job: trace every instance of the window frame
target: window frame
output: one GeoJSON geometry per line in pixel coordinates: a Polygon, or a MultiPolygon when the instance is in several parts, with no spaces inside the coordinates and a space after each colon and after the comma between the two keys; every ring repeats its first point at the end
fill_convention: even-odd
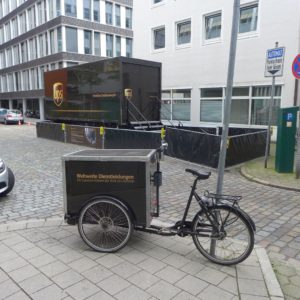
{"type": "Polygon", "coordinates": [[[192,18],[189,18],[175,22],[175,38],[176,48],[180,48],[178,49],[184,48],[191,47],[192,41],[192,18]],[[178,28],[180,24],[188,23],[189,21],[190,25],[190,41],[187,43],[179,44],[178,41],[178,28]]]}
{"type": "Polygon", "coordinates": [[[203,43],[204,45],[208,44],[212,44],[221,42],[223,34],[223,17],[222,10],[217,10],[219,11],[216,11],[203,15],[203,31],[202,29],[203,43]],[[221,17],[221,25],[220,36],[218,37],[208,39],[207,37],[206,26],[206,19],[218,16],[220,15],[221,17]]]}
{"type": "Polygon", "coordinates": [[[254,1],[252,2],[246,3],[240,6],[240,13],[239,22],[238,35],[238,39],[249,38],[253,37],[257,37],[259,35],[260,19],[260,14],[259,3],[258,1],[254,1]],[[241,11],[248,8],[254,7],[256,6],[257,8],[257,17],[256,30],[249,31],[245,32],[240,32],[241,13],[241,11]]]}
{"type": "Polygon", "coordinates": [[[152,43],[151,47],[153,52],[155,53],[160,52],[164,52],[166,49],[166,26],[164,25],[160,25],[162,26],[158,26],[151,29],[152,43]],[[164,47],[155,49],[155,32],[160,29],[164,29],[165,33],[164,40],[164,47]]]}

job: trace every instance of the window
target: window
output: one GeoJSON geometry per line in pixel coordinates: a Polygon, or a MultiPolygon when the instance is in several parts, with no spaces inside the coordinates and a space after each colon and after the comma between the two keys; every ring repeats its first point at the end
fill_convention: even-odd
{"type": "Polygon", "coordinates": [[[22,72],[23,74],[23,90],[30,90],[29,74],[29,70],[26,70],[22,72]]]}
{"type": "Polygon", "coordinates": [[[66,48],[67,52],[78,52],[78,48],[77,33],[77,29],[75,28],[70,27],[66,27],[66,48]]]}
{"type": "Polygon", "coordinates": [[[201,93],[200,114],[200,121],[209,122],[222,122],[222,117],[223,95],[223,89],[221,88],[208,88],[206,89],[201,89],[201,93]]]}
{"type": "Polygon", "coordinates": [[[115,38],[116,40],[116,44],[115,49],[116,47],[116,54],[115,52],[116,57],[122,56],[121,55],[121,38],[120,36],[116,36],[115,38]]]}
{"type": "Polygon", "coordinates": [[[231,110],[230,123],[241,124],[249,124],[249,104],[250,100],[249,93],[249,87],[234,87],[232,93],[231,110]]]}
{"type": "Polygon", "coordinates": [[[165,48],[165,27],[161,27],[163,28],[154,29],[153,31],[154,49],[154,50],[163,49],[165,48]]]}
{"type": "Polygon", "coordinates": [[[2,26],[0,28],[0,44],[3,44],[4,42],[4,30],[2,26]]]}
{"type": "Polygon", "coordinates": [[[65,12],[66,16],[77,17],[77,11],[76,0],[65,0],[65,12]]]}
{"type": "Polygon", "coordinates": [[[39,48],[40,46],[39,53],[39,57],[41,57],[45,56],[45,49],[43,39],[43,35],[39,35],[38,39],[39,41],[39,48]]]}
{"type": "Polygon", "coordinates": [[[53,1],[48,1],[49,13],[49,19],[53,19],[54,15],[54,8],[53,7],[54,3],[53,2],[55,1],[51,0],[53,1]]]}
{"type": "Polygon", "coordinates": [[[54,54],[55,52],[55,46],[56,44],[54,38],[54,30],[50,30],[50,54],[54,54]]]}
{"type": "Polygon", "coordinates": [[[27,31],[27,27],[26,16],[25,12],[19,15],[20,34],[22,34],[26,32],[27,31]]]}
{"type": "Polygon", "coordinates": [[[206,40],[218,38],[221,36],[221,13],[217,13],[219,14],[216,14],[208,16],[205,17],[205,38],[206,40]]]}
{"type": "Polygon", "coordinates": [[[27,62],[28,60],[28,56],[27,45],[27,41],[23,42],[21,44],[21,51],[22,63],[27,62]]]}
{"type": "Polygon", "coordinates": [[[11,38],[11,29],[10,22],[9,22],[5,24],[6,41],[9,41],[11,38]]]}
{"type": "Polygon", "coordinates": [[[239,33],[243,33],[255,31],[257,30],[258,10],[258,4],[250,6],[246,7],[242,7],[240,10],[240,16],[239,33]]]}
{"type": "Polygon", "coordinates": [[[113,35],[111,35],[107,34],[106,37],[106,56],[108,57],[112,57],[113,55],[113,35]]]}
{"type": "Polygon", "coordinates": [[[191,89],[176,89],[174,90],[168,90],[162,91],[162,102],[161,113],[162,119],[177,121],[190,121],[191,95],[191,89]]]}
{"type": "Polygon", "coordinates": [[[112,10],[113,8],[112,3],[108,2],[106,2],[106,24],[112,25],[112,10]]]}
{"type": "Polygon", "coordinates": [[[132,29],[132,10],[131,8],[127,8],[126,6],[126,28],[131,29],[132,29]]]}
{"type": "Polygon", "coordinates": [[[100,22],[100,1],[98,0],[94,0],[93,5],[94,3],[93,7],[94,11],[94,21],[100,22]]]}
{"type": "Polygon", "coordinates": [[[83,3],[83,13],[84,19],[90,20],[91,18],[91,0],[84,0],[83,3]]]}
{"type": "Polygon", "coordinates": [[[14,46],[13,48],[14,64],[17,65],[15,64],[20,64],[19,48],[18,44],[17,46],[14,46]]]}
{"type": "Polygon", "coordinates": [[[115,25],[120,27],[121,25],[121,19],[120,14],[121,16],[120,11],[120,5],[117,5],[116,3],[115,8],[115,25]]]}
{"type": "Polygon", "coordinates": [[[12,74],[8,74],[8,91],[13,92],[14,90],[14,85],[13,74],[11,73],[12,74]]]}
{"type": "MultiPolygon", "coordinates": [[[[27,10],[28,16],[28,24],[29,30],[34,28],[35,26],[35,9],[36,8],[32,7],[27,10]]],[[[51,6],[50,9],[52,9],[51,6]]],[[[53,17],[54,16],[50,17],[53,18],[53,17]]],[[[52,11],[53,13],[53,10],[52,11]]]]}
{"type": "Polygon", "coordinates": [[[12,66],[13,62],[12,50],[13,49],[9,48],[6,50],[7,60],[7,65],[8,67],[12,66]]]}
{"type": "Polygon", "coordinates": [[[13,38],[18,36],[18,29],[17,18],[13,18],[15,19],[12,19],[12,36],[13,38]]]}
{"type": "Polygon", "coordinates": [[[61,52],[62,50],[62,29],[63,28],[59,27],[57,29],[57,46],[58,52],[61,52]]]}
{"type": "MultiPolygon", "coordinates": [[[[271,86],[261,86],[259,87],[252,87],[252,93],[251,116],[251,124],[262,125],[267,125],[268,123],[269,103],[271,99],[271,86]]],[[[272,125],[276,125],[277,121],[277,115],[281,100],[281,86],[276,86],[275,90],[273,106],[272,115],[272,125]]]]}
{"type": "Polygon", "coordinates": [[[61,14],[61,1],[60,0],[56,0],[56,16],[60,16],[61,14]]]}
{"type": "Polygon", "coordinates": [[[43,23],[43,11],[42,2],[38,2],[40,3],[37,3],[37,24],[40,25],[43,23]]]}
{"type": "Polygon", "coordinates": [[[20,91],[21,89],[21,74],[20,72],[16,72],[14,73],[15,81],[16,91],[20,91]]]}
{"type": "Polygon", "coordinates": [[[100,38],[100,33],[98,32],[94,32],[94,55],[101,56],[100,38]]]}
{"type": "Polygon", "coordinates": [[[91,31],[84,30],[84,53],[87,54],[92,54],[92,38],[91,31]]]}
{"type": "Polygon", "coordinates": [[[30,59],[32,60],[37,58],[36,48],[36,44],[35,37],[34,39],[30,39],[29,42],[29,43],[30,59]]]}
{"type": "Polygon", "coordinates": [[[190,21],[186,21],[178,23],[177,24],[177,45],[189,44],[191,41],[191,21],[189,20],[190,21]]]}
{"type": "Polygon", "coordinates": [[[126,57],[127,57],[131,58],[132,56],[132,39],[130,38],[126,38],[126,57]]]}

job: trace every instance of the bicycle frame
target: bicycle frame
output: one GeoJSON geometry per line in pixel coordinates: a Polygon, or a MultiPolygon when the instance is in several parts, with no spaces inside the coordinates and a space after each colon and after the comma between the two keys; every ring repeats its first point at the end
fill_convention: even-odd
{"type": "MultiPolygon", "coordinates": [[[[193,232],[190,230],[188,231],[184,230],[187,223],[186,219],[188,214],[193,197],[195,197],[196,200],[201,208],[205,213],[212,226],[212,231],[219,232],[219,228],[220,224],[219,224],[217,216],[214,216],[208,213],[208,209],[207,208],[203,203],[203,202],[200,197],[196,192],[198,179],[196,178],[191,188],[191,190],[187,204],[181,221],[177,222],[180,224],[178,230],[177,234],[180,235],[181,233],[186,235],[187,234],[200,236],[205,237],[211,237],[211,234],[202,234],[198,232],[193,232]]],[[[203,227],[202,231],[206,233],[206,231],[203,227]]],[[[226,221],[229,215],[228,214],[225,221],[226,221]]],[[[211,232],[211,230],[208,231],[211,232]]]]}

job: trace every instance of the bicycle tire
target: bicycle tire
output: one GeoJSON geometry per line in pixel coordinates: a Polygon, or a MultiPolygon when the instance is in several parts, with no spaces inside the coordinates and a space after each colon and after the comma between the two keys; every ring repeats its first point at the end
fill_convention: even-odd
{"type": "Polygon", "coordinates": [[[245,260],[252,252],[254,245],[254,232],[252,226],[245,216],[236,209],[227,205],[218,205],[208,208],[208,214],[217,214],[218,218],[222,223],[220,231],[223,235],[222,237],[215,235],[215,237],[202,237],[194,233],[196,232],[201,233],[201,228],[207,227],[208,232],[211,229],[208,233],[213,234],[213,226],[203,210],[199,211],[195,216],[192,222],[192,236],[194,244],[203,256],[215,263],[223,265],[232,265],[237,264],[245,260]],[[210,241],[215,241],[215,250],[211,248],[213,243],[210,241]]]}
{"type": "Polygon", "coordinates": [[[85,243],[93,249],[99,252],[105,252],[110,253],[118,251],[126,245],[133,231],[133,226],[131,217],[126,208],[120,201],[114,198],[106,196],[102,196],[96,198],[84,206],[80,213],[78,221],[78,228],[80,235],[85,243]]]}

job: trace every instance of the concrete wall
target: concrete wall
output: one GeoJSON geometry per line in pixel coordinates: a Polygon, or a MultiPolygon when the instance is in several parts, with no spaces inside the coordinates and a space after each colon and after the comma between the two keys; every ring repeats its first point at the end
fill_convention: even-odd
{"type": "MultiPolygon", "coordinates": [[[[187,0],[165,0],[157,5],[153,5],[151,0],[134,0],[133,25],[135,42],[133,51],[134,57],[162,62],[162,89],[177,88],[192,88],[191,123],[196,125],[199,121],[200,101],[200,87],[219,87],[226,86],[226,81],[230,39],[233,0],[187,0]],[[222,31],[220,40],[206,44],[203,38],[204,24],[204,15],[212,13],[222,11],[222,31]],[[176,31],[175,22],[191,18],[192,33],[191,44],[185,47],[176,47],[176,31]],[[164,50],[156,51],[152,50],[152,28],[165,25],[166,31],[166,46],[164,50]]],[[[258,30],[254,33],[239,35],[238,42],[234,85],[239,86],[262,85],[271,85],[271,78],[264,78],[266,50],[274,47],[276,41],[280,45],[286,47],[284,76],[278,78],[276,83],[283,85],[281,107],[293,106],[295,82],[291,70],[292,61],[299,51],[300,0],[260,0],[258,12],[258,30]]],[[[241,0],[241,5],[254,3],[258,1],[241,0]]]]}

